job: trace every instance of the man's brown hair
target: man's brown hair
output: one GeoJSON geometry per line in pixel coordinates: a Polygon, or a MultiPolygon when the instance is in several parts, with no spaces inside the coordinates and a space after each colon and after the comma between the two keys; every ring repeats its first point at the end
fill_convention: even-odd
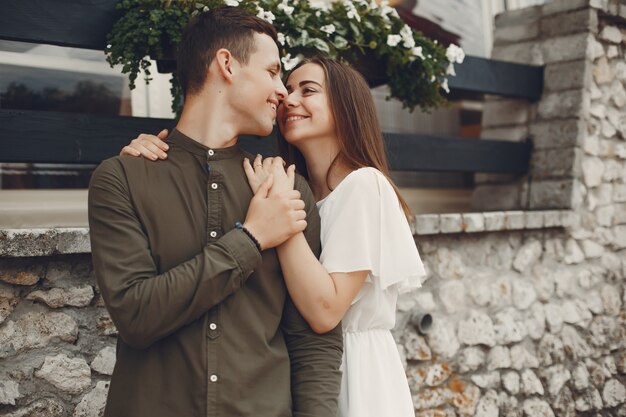
{"type": "Polygon", "coordinates": [[[267,34],[277,43],[277,31],[270,23],[239,8],[225,6],[201,13],[190,20],[183,32],[178,48],[178,55],[177,70],[179,81],[185,96],[199,92],[203,86],[206,79],[208,69],[217,51],[223,48],[229,50],[233,57],[243,64],[247,64],[251,55],[255,50],[254,33],[267,34]]]}

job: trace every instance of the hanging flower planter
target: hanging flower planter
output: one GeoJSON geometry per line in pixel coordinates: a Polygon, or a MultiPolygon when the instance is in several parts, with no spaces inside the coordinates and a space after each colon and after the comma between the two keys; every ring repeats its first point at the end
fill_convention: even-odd
{"type": "Polygon", "coordinates": [[[182,30],[190,18],[197,14],[214,8],[226,6],[240,7],[274,24],[278,31],[284,69],[289,72],[304,56],[323,54],[349,62],[374,86],[387,83],[390,88],[390,98],[399,99],[405,108],[413,109],[417,106],[427,111],[446,102],[440,91],[447,88],[447,76],[451,73],[453,62],[462,62],[464,54],[457,46],[455,54],[413,30],[402,21],[395,10],[386,1],[336,0],[329,4],[318,0],[301,0],[297,2],[282,0],[201,0],[195,1],[123,0],[117,5],[122,14],[109,35],[105,52],[110,65],[122,65],[122,72],[129,74],[129,85],[133,88],[138,75],[141,71],[149,82],[151,63],[149,57],[156,59],[158,72],[173,72],[172,82],[173,108],[178,114],[180,107],[180,90],[176,76],[175,47],[180,40],[182,30]]]}

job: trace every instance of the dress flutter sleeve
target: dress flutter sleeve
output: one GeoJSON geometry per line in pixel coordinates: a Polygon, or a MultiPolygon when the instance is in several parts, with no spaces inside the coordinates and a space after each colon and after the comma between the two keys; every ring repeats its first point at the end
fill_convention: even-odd
{"type": "Polygon", "coordinates": [[[322,251],[320,260],[328,272],[349,272],[365,270],[371,271],[366,281],[378,280],[383,290],[396,285],[399,292],[405,292],[421,286],[420,278],[426,274],[407,220],[392,186],[383,174],[373,168],[362,168],[347,176],[344,180],[322,205],[320,212],[322,216],[322,251]]]}

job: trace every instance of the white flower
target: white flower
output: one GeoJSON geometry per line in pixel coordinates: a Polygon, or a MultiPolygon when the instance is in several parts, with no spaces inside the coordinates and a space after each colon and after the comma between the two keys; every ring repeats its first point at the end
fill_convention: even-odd
{"type": "Polygon", "coordinates": [[[301,55],[295,56],[297,57],[291,58],[291,53],[289,53],[282,58],[281,57],[281,61],[283,64],[284,68],[286,71],[290,71],[292,69],[301,61],[302,57],[301,55]]]}
{"type": "Polygon", "coordinates": [[[310,7],[313,9],[325,11],[329,10],[327,3],[323,0],[310,0],[309,3],[310,7]]]}
{"type": "Polygon", "coordinates": [[[350,19],[354,19],[358,21],[359,23],[361,20],[361,18],[356,8],[352,2],[353,1],[347,0],[343,0],[343,4],[347,11],[347,17],[350,19]]]}
{"type": "Polygon", "coordinates": [[[257,16],[258,17],[272,24],[275,18],[274,14],[270,11],[264,11],[262,8],[258,7],[258,11],[257,16]]]}
{"type": "Polygon", "coordinates": [[[320,30],[326,33],[331,34],[335,32],[336,30],[335,26],[333,24],[329,24],[321,27],[320,30]]]}
{"type": "Polygon", "coordinates": [[[208,12],[210,10],[208,6],[206,6],[203,8],[203,12],[208,12]]]}
{"type": "Polygon", "coordinates": [[[239,6],[239,0],[225,0],[224,2],[226,6],[236,7],[239,6]]]}
{"type": "Polygon", "coordinates": [[[408,25],[404,25],[404,26],[400,32],[400,36],[402,37],[403,42],[403,46],[408,49],[412,49],[415,45],[415,41],[413,37],[413,33],[411,28],[408,25]]]}
{"type": "Polygon", "coordinates": [[[321,12],[322,11],[318,10],[315,12],[315,16],[317,17],[320,17],[321,16],[321,12]]]}
{"type": "Polygon", "coordinates": [[[455,62],[460,64],[464,61],[465,55],[464,51],[459,46],[452,44],[450,44],[447,49],[446,52],[446,56],[449,62],[455,62]]]}
{"type": "Polygon", "coordinates": [[[456,76],[456,73],[454,67],[454,63],[450,62],[447,68],[446,73],[447,74],[452,76],[456,76]]]}
{"type": "Polygon", "coordinates": [[[450,91],[448,84],[448,80],[446,79],[445,78],[441,84],[441,88],[447,93],[451,92],[450,91]]]}
{"type": "Polygon", "coordinates": [[[277,8],[280,10],[283,10],[286,15],[289,16],[293,13],[294,9],[294,7],[290,6],[284,1],[282,3],[278,4],[277,8]]]}
{"type": "Polygon", "coordinates": [[[422,47],[418,46],[419,47],[413,47],[410,52],[411,56],[410,60],[412,61],[416,58],[418,57],[423,60],[424,60],[424,56],[423,54],[422,47]]]}
{"type": "Polygon", "coordinates": [[[277,34],[277,38],[278,42],[282,45],[285,45],[286,39],[285,35],[283,33],[279,32],[277,34]]]}
{"type": "Polygon", "coordinates": [[[399,35],[394,35],[396,34],[392,35],[388,35],[387,40],[387,45],[391,47],[393,47],[397,46],[402,39],[403,38],[399,35]]]}
{"type": "Polygon", "coordinates": [[[369,7],[371,10],[375,10],[379,8],[378,2],[375,0],[371,0],[369,7]]]}

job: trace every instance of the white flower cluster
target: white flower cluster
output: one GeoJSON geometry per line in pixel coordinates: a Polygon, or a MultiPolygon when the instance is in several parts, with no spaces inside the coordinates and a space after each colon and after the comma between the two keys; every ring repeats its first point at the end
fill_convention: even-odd
{"type": "Polygon", "coordinates": [[[286,71],[290,71],[292,69],[303,59],[302,55],[296,55],[298,56],[292,58],[290,53],[288,53],[283,57],[281,59],[282,64],[283,62],[283,66],[286,71]]]}
{"type": "Polygon", "coordinates": [[[272,23],[275,19],[275,15],[270,11],[265,11],[264,9],[257,5],[257,17],[267,21],[267,22],[272,23]]]}
{"type": "Polygon", "coordinates": [[[238,0],[225,0],[224,2],[226,6],[236,7],[239,6],[240,1],[238,0]]]}
{"type": "Polygon", "coordinates": [[[283,0],[282,2],[277,5],[277,9],[284,11],[284,12],[287,16],[291,16],[294,10],[294,7],[288,5],[288,4],[287,0],[283,0]]]}
{"type": "Polygon", "coordinates": [[[347,11],[347,17],[350,19],[354,19],[359,22],[361,22],[361,18],[357,10],[352,1],[348,0],[343,0],[342,3],[346,9],[347,11]]]}
{"type": "Polygon", "coordinates": [[[321,27],[320,26],[320,30],[328,34],[331,34],[335,32],[336,31],[336,27],[332,24],[328,24],[330,25],[325,25],[321,27]]]}
{"type": "Polygon", "coordinates": [[[454,63],[461,63],[464,61],[465,55],[464,51],[458,46],[454,44],[450,44],[446,51],[446,58],[448,59],[449,63],[446,73],[449,75],[455,76],[456,74],[454,67],[454,63]]]}

